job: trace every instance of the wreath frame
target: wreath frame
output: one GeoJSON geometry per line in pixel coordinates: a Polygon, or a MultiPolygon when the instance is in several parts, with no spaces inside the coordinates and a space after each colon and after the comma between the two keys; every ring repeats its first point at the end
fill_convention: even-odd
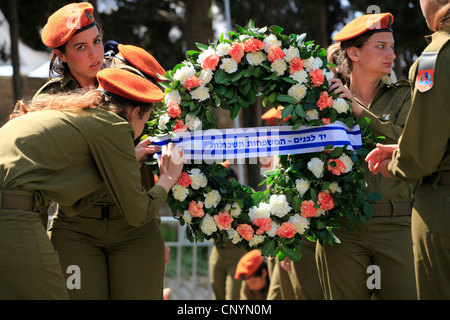
{"type": "MultiPolygon", "coordinates": [[[[186,164],[183,170],[184,178],[206,179],[207,184],[196,189],[184,181],[176,184],[186,184],[185,197],[176,198],[174,189],[168,194],[168,203],[175,218],[186,227],[186,238],[192,242],[212,239],[222,244],[230,242],[247,250],[260,249],[265,256],[277,256],[281,260],[286,257],[297,262],[301,257],[301,238],[330,245],[340,242],[332,230],[346,225],[349,232],[360,222],[367,224],[373,215],[369,201],[377,201],[382,197],[376,193],[365,194],[364,157],[379,140],[368,127],[369,119],[365,118],[355,119],[350,107],[344,113],[331,106],[320,109],[316,118],[309,116],[317,111],[322,92],[328,92],[328,79],[325,75],[321,85],[314,84],[311,70],[321,69],[323,74],[330,76],[332,65],[326,62],[326,50],[315,44],[313,40],[306,41],[306,34],[292,34],[288,36],[282,34],[283,28],[276,26],[257,28],[251,19],[247,28],[236,25],[236,32],[229,31],[229,39],[225,39],[223,33],[217,42],[206,45],[197,43],[198,50],[186,51],[186,60],[159,77],[164,81],[160,83],[165,90],[164,104],[153,111],[153,119],[147,123],[148,136],[174,135],[177,130],[194,130],[186,125],[188,117],[200,120],[203,130],[218,129],[213,110],[219,108],[229,110],[231,120],[255,101],[257,96],[262,97],[263,108],[270,105],[283,107],[278,125],[292,125],[294,130],[302,126],[319,126],[340,121],[350,128],[359,124],[363,144],[362,148],[353,151],[343,147],[326,146],[321,152],[283,156],[279,156],[279,167],[264,173],[266,178],[261,184],[267,186],[266,190],[254,192],[249,186],[241,185],[235,180],[227,181],[228,169],[219,163],[209,164],[186,164]],[[201,55],[209,50],[217,53],[220,44],[232,46],[237,43],[243,45],[247,39],[256,39],[264,43],[269,38],[282,49],[296,48],[301,62],[314,60],[318,67],[308,71],[304,84],[308,91],[300,101],[286,92],[300,82],[285,72],[280,73],[268,59],[270,53],[257,49],[267,58],[258,65],[250,65],[246,53],[236,64],[236,71],[229,73],[224,69],[219,68],[219,63],[232,58],[231,48],[228,55],[219,57],[208,83],[198,82],[203,71],[201,55]],[[306,218],[309,225],[302,233],[298,232],[288,238],[276,235],[268,236],[267,230],[253,243],[239,234],[217,228],[212,232],[202,230],[202,224],[212,225],[211,217],[218,217],[222,211],[240,211],[229,225],[235,231],[239,225],[247,224],[253,228],[253,240],[259,228],[249,214],[263,204],[269,204],[273,195],[284,195],[287,204],[291,210],[282,217],[270,215],[271,220],[278,225],[277,229],[292,216],[300,212],[304,201],[313,201],[315,209],[319,209],[318,198],[324,192],[330,194],[335,207],[320,215],[306,218]],[[217,190],[221,199],[216,205],[194,209],[202,209],[204,216],[186,216],[192,202],[204,204],[207,195],[217,190]],[[329,159],[338,159],[345,155],[352,163],[352,170],[338,176],[331,173],[338,163],[329,159]],[[316,177],[308,168],[308,161],[314,158],[329,165],[322,177],[316,177]],[[183,68],[194,68],[194,84],[201,84],[193,87],[186,86],[189,77],[181,78],[183,68]],[[309,187],[301,197],[295,182],[301,179],[309,180],[309,187]],[[195,99],[191,92],[199,87],[208,92],[207,97],[195,99]],[[329,188],[335,181],[342,192],[330,192],[329,188]],[[165,124],[161,126],[161,119],[165,119],[165,124]],[[201,175],[189,174],[200,171],[201,175]],[[173,97],[177,92],[174,106],[173,97]]],[[[336,101],[341,98],[329,92],[329,97],[336,101]]]]}

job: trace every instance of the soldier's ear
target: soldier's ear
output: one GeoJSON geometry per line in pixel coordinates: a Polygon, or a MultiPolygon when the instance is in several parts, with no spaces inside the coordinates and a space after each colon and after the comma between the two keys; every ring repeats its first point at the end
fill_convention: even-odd
{"type": "Polygon", "coordinates": [[[53,51],[59,59],[60,58],[63,62],[67,62],[66,59],[65,54],[61,51],[57,49],[53,49],[53,51]]]}
{"type": "Polygon", "coordinates": [[[360,57],[359,56],[360,52],[359,48],[355,47],[351,47],[347,49],[347,54],[350,59],[354,62],[359,61],[360,57]]]}

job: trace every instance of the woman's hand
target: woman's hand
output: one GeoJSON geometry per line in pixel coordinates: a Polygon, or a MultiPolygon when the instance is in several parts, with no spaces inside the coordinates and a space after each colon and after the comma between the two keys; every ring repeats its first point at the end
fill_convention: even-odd
{"type": "Polygon", "coordinates": [[[386,177],[392,177],[388,170],[388,166],[392,158],[393,152],[399,147],[398,144],[382,145],[384,144],[377,144],[376,148],[371,151],[366,157],[365,160],[368,164],[369,169],[372,173],[376,174],[380,173],[386,177]]]}
{"type": "Polygon", "coordinates": [[[172,187],[176,183],[178,179],[181,174],[183,166],[186,161],[184,157],[183,149],[174,145],[173,143],[168,143],[170,144],[162,146],[162,152],[161,156],[158,160],[159,170],[160,175],[157,184],[165,188],[166,192],[169,192],[172,187]]]}
{"type": "Polygon", "coordinates": [[[149,139],[148,138],[136,144],[135,151],[136,157],[140,166],[149,158],[149,155],[151,155],[159,151],[160,147],[156,145],[152,145],[149,139]]]}
{"type": "Polygon", "coordinates": [[[351,106],[352,106],[352,110],[356,118],[360,117],[363,110],[363,107],[356,102],[351,92],[347,87],[343,85],[342,80],[333,78],[329,80],[331,84],[329,88],[329,91],[337,95],[341,98],[346,98],[352,101],[351,106]]]}

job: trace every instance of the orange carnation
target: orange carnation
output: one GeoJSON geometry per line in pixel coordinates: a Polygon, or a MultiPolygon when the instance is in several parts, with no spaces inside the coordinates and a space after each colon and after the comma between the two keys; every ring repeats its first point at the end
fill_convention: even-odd
{"type": "Polygon", "coordinates": [[[301,205],[300,214],[302,217],[307,218],[308,218],[316,216],[317,212],[317,210],[314,206],[314,201],[310,200],[304,200],[301,205]]]}
{"type": "Polygon", "coordinates": [[[244,46],[243,44],[238,42],[234,42],[231,47],[229,51],[229,53],[232,59],[236,61],[237,63],[241,62],[241,60],[244,55],[244,46]]]}
{"type": "Polygon", "coordinates": [[[187,124],[186,126],[183,119],[178,119],[173,129],[176,132],[185,132],[187,129],[187,124]]]}
{"type": "Polygon", "coordinates": [[[254,232],[253,228],[248,224],[240,224],[236,229],[236,230],[240,236],[244,238],[245,240],[249,241],[253,238],[254,232]]]}
{"type": "Polygon", "coordinates": [[[184,81],[184,85],[190,92],[192,88],[200,86],[202,83],[201,79],[197,77],[194,75],[193,75],[186,79],[185,83],[184,81]]]}
{"type": "Polygon", "coordinates": [[[244,42],[244,51],[247,52],[255,52],[259,50],[263,50],[265,48],[265,44],[263,41],[256,39],[249,39],[244,42]]]}
{"type": "Polygon", "coordinates": [[[284,59],[285,54],[284,52],[279,45],[270,45],[268,51],[268,55],[267,59],[271,62],[273,62],[276,60],[280,59],[284,59]]]}
{"type": "Polygon", "coordinates": [[[294,74],[294,73],[303,69],[303,64],[304,64],[302,59],[298,57],[295,57],[289,62],[290,66],[290,70],[289,68],[290,74],[294,74]]]}
{"type": "Polygon", "coordinates": [[[281,224],[281,226],[277,229],[276,233],[279,237],[288,238],[288,239],[294,237],[296,232],[295,229],[294,225],[288,222],[285,222],[281,224]]]}
{"type": "Polygon", "coordinates": [[[325,79],[323,72],[320,68],[316,68],[318,69],[311,70],[310,73],[311,80],[314,86],[317,87],[321,86],[324,83],[325,79]]]}
{"type": "Polygon", "coordinates": [[[189,205],[189,209],[188,207],[189,212],[193,217],[202,218],[205,214],[203,210],[203,203],[204,202],[200,201],[197,203],[193,200],[192,200],[189,205]]]}
{"type": "Polygon", "coordinates": [[[181,115],[181,109],[178,104],[174,102],[170,102],[167,108],[169,116],[172,118],[179,118],[181,115]]]}
{"type": "Polygon", "coordinates": [[[192,182],[188,173],[184,172],[183,172],[178,179],[178,184],[186,188],[188,188],[191,184],[192,182]]]}
{"type": "Polygon", "coordinates": [[[319,193],[318,198],[318,204],[320,208],[326,211],[331,210],[335,207],[334,201],[330,193],[328,193],[323,191],[319,193]]]}
{"type": "Polygon", "coordinates": [[[321,111],[328,107],[330,107],[333,105],[333,101],[332,97],[330,97],[326,91],[322,91],[322,94],[321,92],[318,102],[317,100],[317,105],[318,107],[321,111]]]}
{"type": "Polygon", "coordinates": [[[332,172],[332,174],[340,176],[344,172],[346,168],[344,164],[341,160],[337,159],[331,159],[329,160],[328,161],[328,170],[332,172]],[[334,167],[331,165],[334,161],[335,165],[334,167]]]}
{"type": "Polygon", "coordinates": [[[219,62],[219,55],[215,54],[209,55],[211,56],[206,57],[202,64],[202,68],[205,69],[209,68],[210,69],[214,71],[216,68],[219,62]]]}
{"type": "Polygon", "coordinates": [[[234,219],[226,210],[219,212],[219,214],[213,217],[217,225],[220,230],[229,230],[234,219]]]}
{"type": "Polygon", "coordinates": [[[259,227],[259,229],[255,233],[260,235],[267,231],[271,229],[271,225],[272,219],[270,218],[259,218],[252,221],[253,224],[259,227]]]}

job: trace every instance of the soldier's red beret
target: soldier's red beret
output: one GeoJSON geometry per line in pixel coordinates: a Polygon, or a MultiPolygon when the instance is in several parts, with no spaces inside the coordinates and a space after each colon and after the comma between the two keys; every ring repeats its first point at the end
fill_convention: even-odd
{"type": "Polygon", "coordinates": [[[128,63],[150,77],[157,82],[163,81],[162,79],[158,78],[157,73],[164,77],[165,71],[156,59],[148,52],[142,48],[136,46],[119,44],[118,47],[119,54],[128,63]]]}
{"type": "Polygon", "coordinates": [[[255,272],[260,266],[263,260],[262,254],[260,250],[256,249],[249,252],[242,256],[237,265],[235,275],[235,279],[246,279],[252,276],[255,272]]]}
{"type": "Polygon", "coordinates": [[[139,104],[140,103],[148,104],[161,101],[164,97],[164,93],[155,85],[149,81],[135,74],[123,69],[115,68],[107,68],[97,72],[97,79],[99,84],[98,89],[106,91],[111,94],[139,104]]]}
{"type": "Polygon", "coordinates": [[[71,3],[59,9],[49,17],[47,22],[42,31],[42,35],[41,35],[43,43],[48,47],[53,48],[58,48],[67,42],[73,35],[96,25],[96,22],[94,16],[94,8],[91,3],[83,2],[81,3],[71,3]]]}
{"type": "Polygon", "coordinates": [[[363,15],[351,21],[342,28],[333,38],[333,40],[338,41],[343,41],[351,39],[363,34],[367,32],[377,32],[388,31],[392,32],[392,24],[394,20],[392,13],[382,13],[380,14],[369,14],[363,15]]]}

